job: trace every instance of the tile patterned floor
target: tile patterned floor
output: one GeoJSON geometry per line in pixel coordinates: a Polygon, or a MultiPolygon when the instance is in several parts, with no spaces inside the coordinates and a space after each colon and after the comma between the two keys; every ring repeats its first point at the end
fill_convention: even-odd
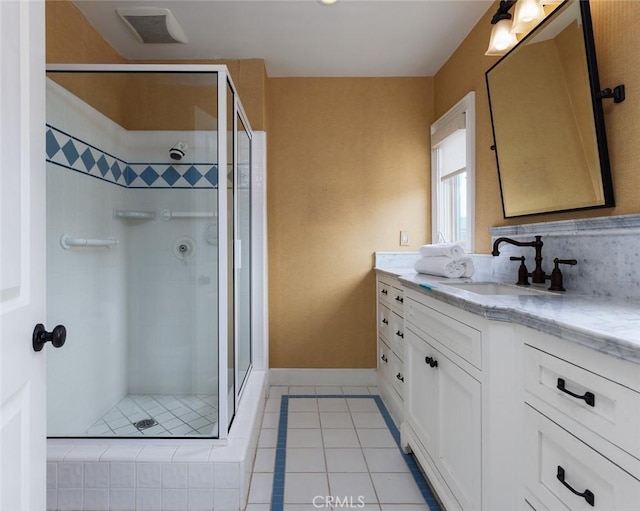
{"type": "Polygon", "coordinates": [[[218,412],[216,395],[152,395],[132,394],[127,396],[111,409],[99,420],[86,431],[85,436],[116,437],[147,436],[157,437],[176,436],[210,436],[217,435],[217,424],[218,412]],[[147,418],[153,418],[158,424],[146,429],[139,429],[133,424],[147,418]]]}
{"type": "Polygon", "coordinates": [[[264,414],[250,490],[247,511],[311,511],[330,508],[352,508],[365,511],[439,511],[440,507],[413,458],[399,448],[399,433],[374,387],[272,387],[264,414]]]}

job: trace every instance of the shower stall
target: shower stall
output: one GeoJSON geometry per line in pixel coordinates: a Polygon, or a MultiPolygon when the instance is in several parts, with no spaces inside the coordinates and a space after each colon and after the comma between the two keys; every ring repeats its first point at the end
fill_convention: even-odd
{"type": "Polygon", "coordinates": [[[226,67],[209,65],[54,65],[47,69],[47,254],[48,324],[66,326],[66,343],[59,349],[47,349],[47,434],[53,438],[87,437],[226,438],[236,412],[241,394],[252,368],[252,131],[226,67]]]}

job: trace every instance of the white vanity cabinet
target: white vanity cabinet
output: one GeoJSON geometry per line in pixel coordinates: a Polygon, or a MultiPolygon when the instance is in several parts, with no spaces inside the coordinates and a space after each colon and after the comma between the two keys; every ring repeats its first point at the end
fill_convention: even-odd
{"type": "Polygon", "coordinates": [[[378,354],[378,387],[397,424],[401,423],[403,419],[403,407],[405,379],[404,360],[404,289],[396,278],[378,274],[377,283],[377,311],[378,323],[377,332],[378,354]]]}
{"type": "Polygon", "coordinates": [[[413,452],[447,510],[515,510],[522,501],[522,492],[517,489],[519,476],[516,458],[519,446],[521,416],[518,412],[518,402],[522,403],[521,388],[514,384],[518,371],[514,362],[521,352],[513,334],[513,326],[508,323],[492,322],[408,288],[405,294],[405,421],[401,427],[403,445],[413,452]]]}
{"type": "Polygon", "coordinates": [[[524,341],[525,418],[524,439],[525,451],[524,476],[525,498],[530,507],[538,511],[559,509],[576,510],[628,511],[640,509],[640,366],[546,334],[519,326],[521,336],[524,341]]]}

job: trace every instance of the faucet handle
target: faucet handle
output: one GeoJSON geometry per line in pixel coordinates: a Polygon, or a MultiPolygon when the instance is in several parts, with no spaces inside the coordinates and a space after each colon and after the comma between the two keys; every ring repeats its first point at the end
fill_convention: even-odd
{"type": "Polygon", "coordinates": [[[528,278],[529,273],[525,265],[525,257],[523,256],[517,257],[512,255],[510,258],[511,261],[522,261],[518,270],[518,280],[517,285],[528,286],[530,285],[528,278]]]}
{"type": "Polygon", "coordinates": [[[550,291],[566,291],[563,285],[563,277],[561,272],[559,268],[559,264],[576,265],[578,260],[572,259],[565,259],[561,260],[556,257],[553,261],[554,263],[554,268],[551,273],[551,284],[549,288],[550,291]]]}

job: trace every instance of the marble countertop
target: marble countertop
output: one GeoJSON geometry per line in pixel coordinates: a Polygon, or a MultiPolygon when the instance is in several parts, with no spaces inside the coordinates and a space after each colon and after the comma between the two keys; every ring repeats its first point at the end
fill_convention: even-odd
{"type": "Polygon", "coordinates": [[[553,294],[529,295],[481,295],[451,286],[447,286],[447,282],[473,281],[473,279],[449,279],[416,273],[413,269],[403,268],[395,268],[389,269],[375,268],[378,273],[398,278],[405,287],[416,290],[434,298],[491,320],[514,322],[591,348],[616,357],[640,364],[640,302],[615,300],[570,292],[553,294]]]}

